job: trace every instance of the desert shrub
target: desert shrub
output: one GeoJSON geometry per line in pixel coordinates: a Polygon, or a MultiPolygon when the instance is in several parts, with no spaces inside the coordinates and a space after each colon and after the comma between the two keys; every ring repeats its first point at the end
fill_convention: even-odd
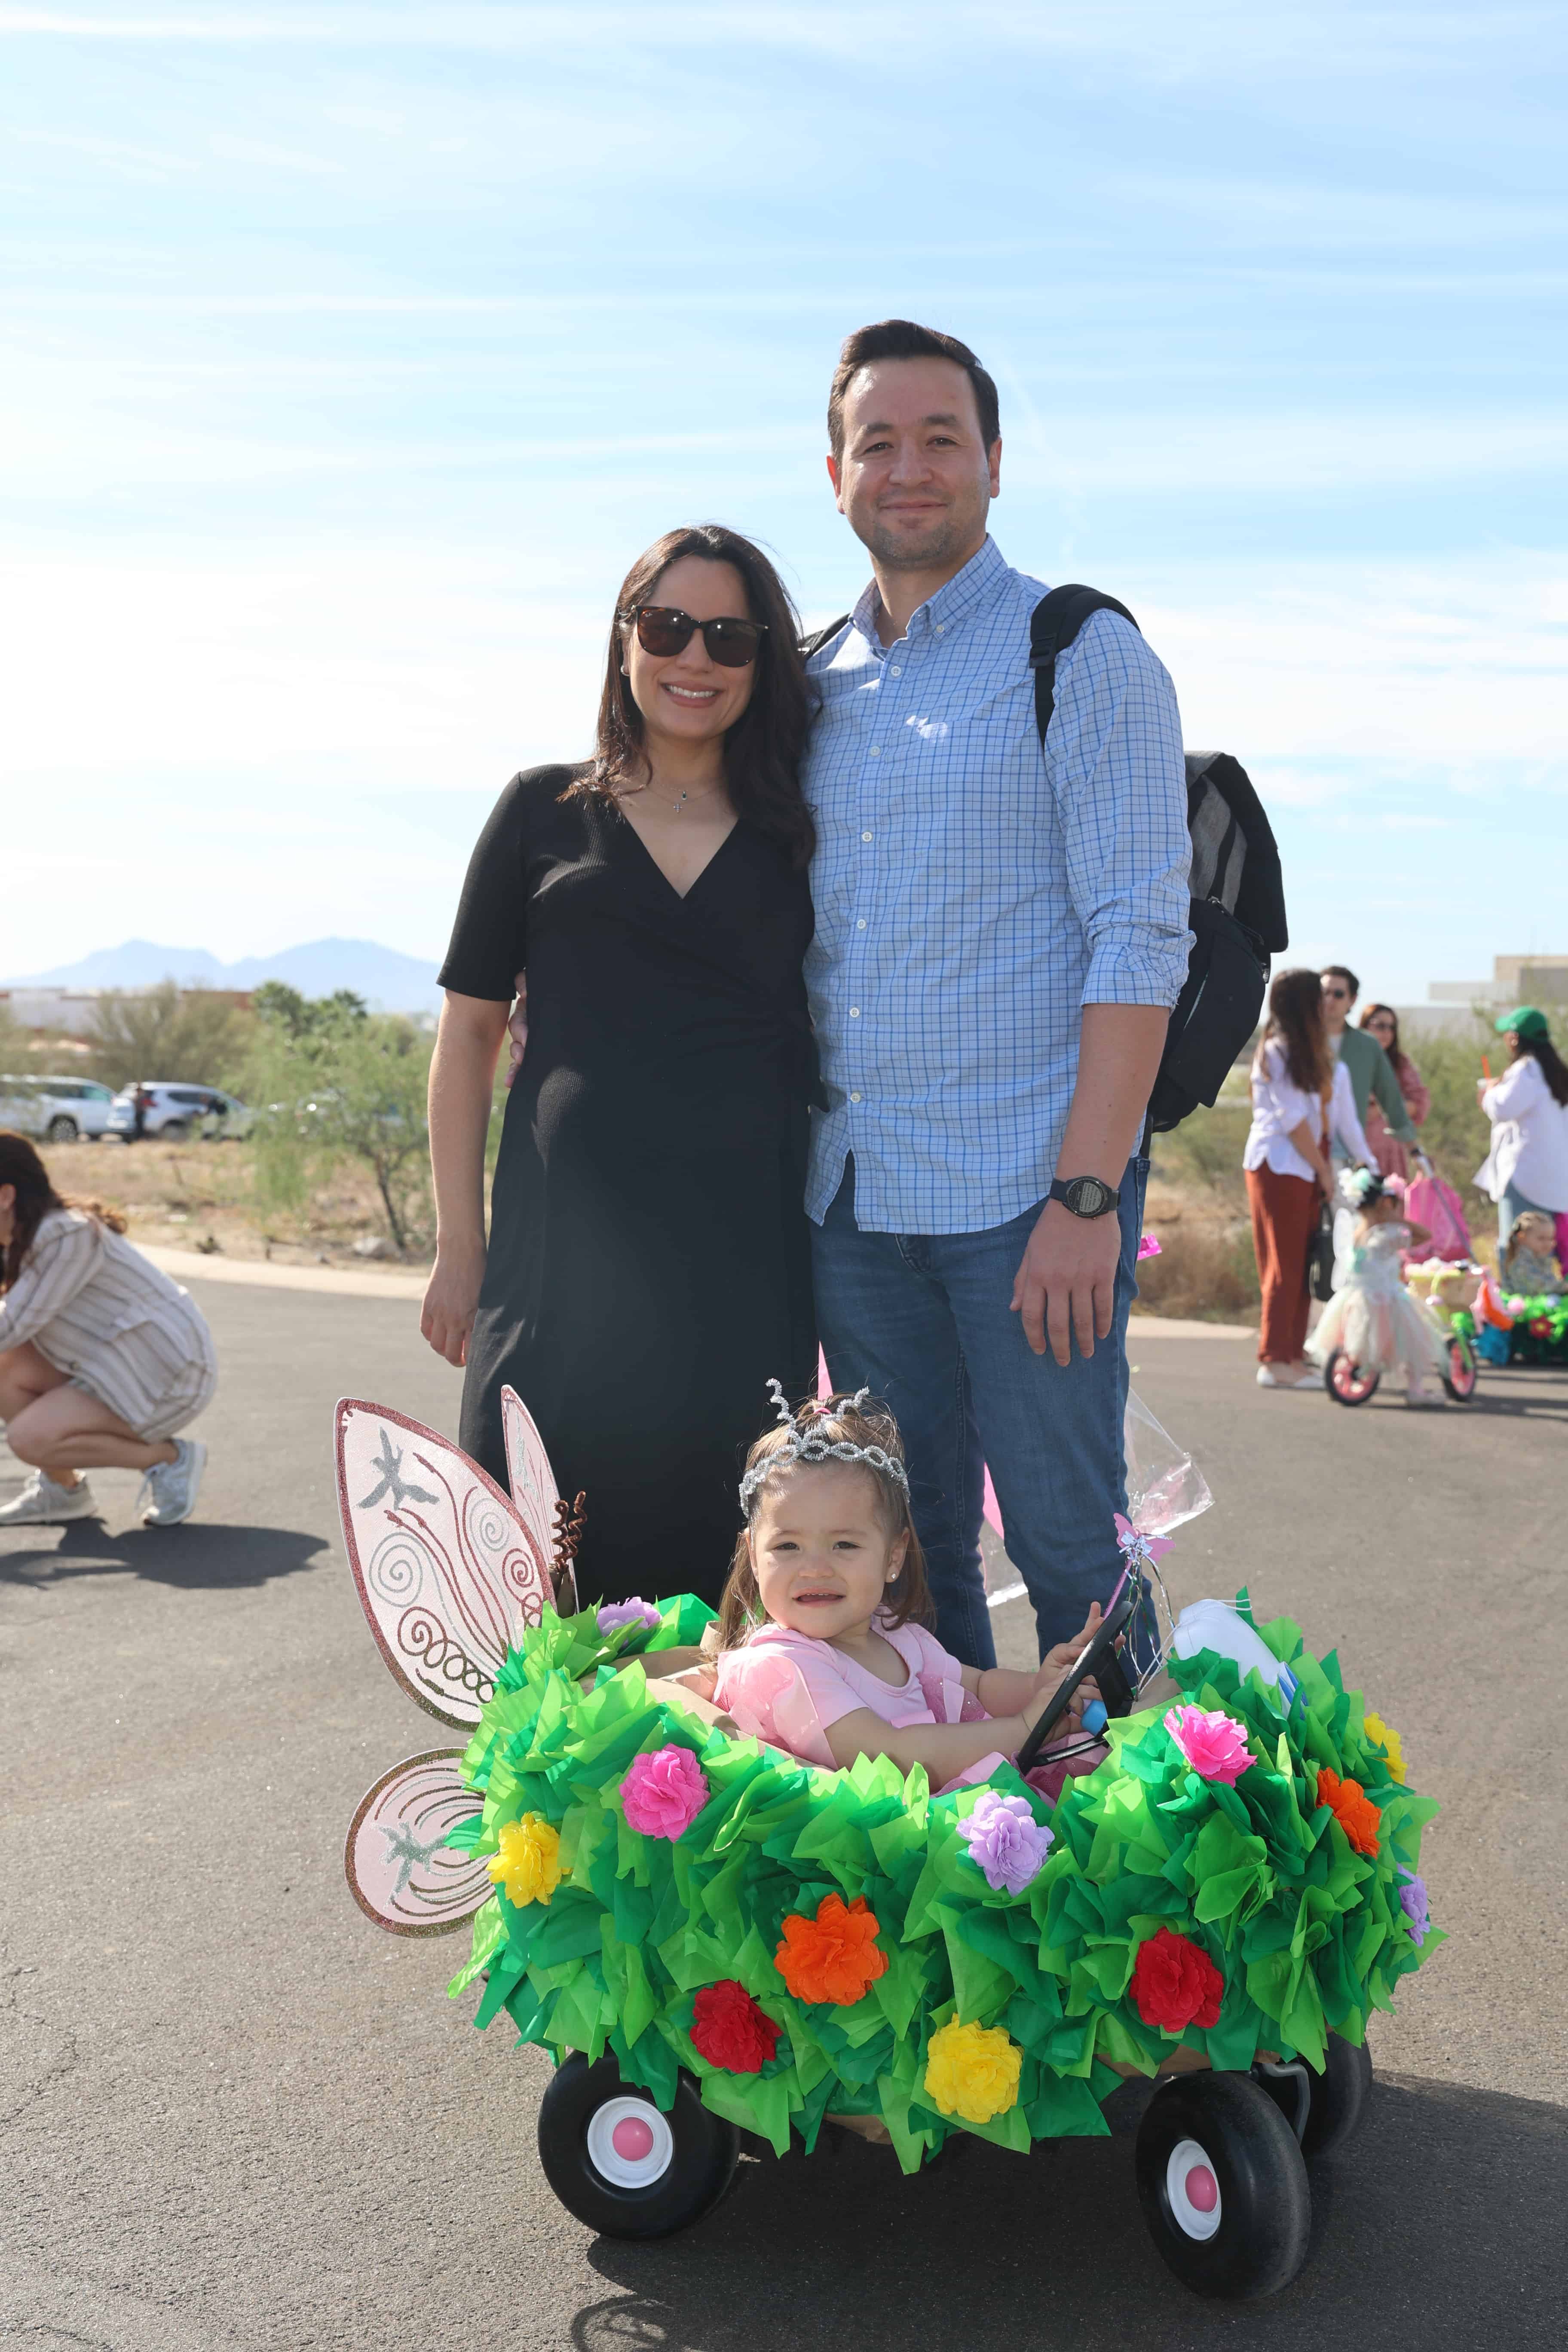
{"type": "Polygon", "coordinates": [[[106,991],[94,1008],[88,1032],[90,1073],[116,1088],[136,1080],[166,1080],[233,1087],[254,1026],[252,1017],[214,991],[183,990],[170,981],[134,994],[106,991]]]}
{"type": "Polygon", "coordinates": [[[373,1016],[347,991],[331,999],[305,1001],[278,988],[260,1004],[255,1042],[245,1074],[246,1090],[259,1112],[254,1134],[254,1185],[258,1208],[298,1213],[347,1160],[360,1161],[373,1173],[389,1235],[401,1254],[426,1237],[431,1219],[426,1102],[431,1039],[413,1024],[398,1016],[373,1016]]]}

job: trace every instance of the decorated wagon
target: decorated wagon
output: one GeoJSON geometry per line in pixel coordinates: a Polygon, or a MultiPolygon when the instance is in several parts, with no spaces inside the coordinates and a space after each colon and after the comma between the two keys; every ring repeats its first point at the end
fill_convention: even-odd
{"type": "Polygon", "coordinates": [[[1011,1767],[942,1794],[881,1759],[835,1773],[710,1727],[648,1684],[661,1654],[696,1641],[711,1612],[691,1596],[581,1610],[572,1583],[570,1521],[531,1421],[510,1391],[503,1403],[511,1497],[444,1440],[382,1406],[347,1400],[335,1410],[339,1490],[350,1564],[376,1642],[403,1688],[468,1743],[413,1756],[376,1782],[355,1812],[345,1855],[351,1888],[367,1915],[397,1934],[437,1935],[472,1921],[472,1948],[450,1991],[477,1987],[480,2027],[500,2015],[557,2062],[538,2117],[541,2162],[561,2201],[593,2229],[630,2237],[665,2234],[701,2217],[730,2184],[744,2131],[782,2155],[845,2123],[886,2139],[907,2172],[965,2134],[1026,2155],[1036,2140],[1106,2132],[1101,2103],[1130,2075],[1156,2081],[1136,2138],[1137,2189],[1155,2244],[1176,2276],[1205,2294],[1249,2297],[1282,2287],[1305,2261],[1310,2210],[1305,2156],[1328,2156],[1353,2129],[1370,2084],[1366,2021],[1435,1947],[1418,1863],[1422,1827],[1436,1808],[1406,1787],[1398,1738],[1283,1617],[1255,1627],[1246,1596],[1186,1612],[1164,1663],[1175,1690],[1106,1726],[1107,1759],[1050,1805],[1011,1767]]]}

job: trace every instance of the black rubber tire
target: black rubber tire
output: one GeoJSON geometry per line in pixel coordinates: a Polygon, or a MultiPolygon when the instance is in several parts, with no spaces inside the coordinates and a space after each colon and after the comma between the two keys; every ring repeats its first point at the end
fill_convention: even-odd
{"type": "Polygon", "coordinates": [[[1381,1376],[1374,1373],[1365,1386],[1353,1394],[1342,1394],[1335,1381],[1336,1368],[1345,1365],[1353,1378],[1356,1368],[1342,1349],[1335,1349],[1324,1367],[1324,1385],[1331,1397],[1342,1406],[1354,1408],[1371,1400],[1377,1391],[1381,1376]]]}
{"type": "Polygon", "coordinates": [[[1477,1360],[1467,1341],[1456,1334],[1447,1342],[1445,1356],[1446,1369],[1442,1375],[1442,1384],[1450,1400],[1458,1403],[1468,1403],[1473,1396],[1478,1383],[1478,1369],[1477,1360]]]}
{"type": "Polygon", "coordinates": [[[1140,2200],[1157,2250],[1177,2279],[1201,2295],[1232,2301],[1251,2300],[1279,2292],[1295,2277],[1307,2257],[1310,2223],[1310,2195],[1302,2155],[1290,2126],[1270,2096],[1246,2074],[1217,2073],[1180,2076],[1155,2095],[1143,2115],[1136,2143],[1135,2164],[1140,2200]],[[1219,2190],[1219,2221],[1214,2235],[1203,2240],[1189,2234],[1173,2212],[1168,2183],[1168,2161],[1183,2140],[1195,2141],[1206,2158],[1219,2190]]]}
{"type": "Polygon", "coordinates": [[[605,2056],[591,2065],[582,2053],[571,2053],[558,2068],[541,2102],[537,2140],[542,2169],[559,2200],[581,2221],[602,2234],[639,2240],[668,2235],[697,2221],[719,2201],[731,2180],[739,2157],[739,2136],[734,2126],[704,2107],[690,2075],[681,2074],[674,2105],[664,2119],[673,2137],[673,2153],[667,2169],[648,2188],[625,2187],[609,2180],[589,2155],[588,2133],[595,2113],[613,2098],[630,2098],[653,2105],[645,2091],[623,2079],[613,2057],[605,2056]]]}
{"type": "Polygon", "coordinates": [[[1302,2144],[1303,2155],[1314,2158],[1333,2155],[1350,2140],[1359,2125],[1371,2095],[1373,2074],[1371,2054],[1364,2043],[1358,2048],[1331,2032],[1327,2038],[1323,2074],[1309,2067],[1310,2103],[1302,2144]]]}
{"type": "Polygon", "coordinates": [[[77,1140],[79,1137],[79,1129],[77,1121],[67,1116],[61,1115],[51,1119],[47,1128],[47,1139],[57,1144],[77,1140]]]}

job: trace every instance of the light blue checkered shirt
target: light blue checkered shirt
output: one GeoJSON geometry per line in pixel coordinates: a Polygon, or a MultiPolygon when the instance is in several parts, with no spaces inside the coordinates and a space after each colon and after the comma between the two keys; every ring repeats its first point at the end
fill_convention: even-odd
{"type": "Polygon", "coordinates": [[[815,1114],[806,1210],[820,1223],[853,1153],[857,1222],[865,1230],[916,1234],[973,1233],[1005,1223],[1043,1200],[1052,1180],[1075,1082],[1082,1004],[1173,1005],[1186,972],[1189,842],[1182,736],[1173,683],[1141,635],[1117,614],[1097,613],[1057,665],[1055,709],[1043,753],[1036,726],[1028,619],[1045,587],[1009,567],[989,537],[978,553],[911,616],[905,636],[885,650],[877,634],[875,585],[808,666],[822,699],[804,778],[819,839],[811,874],[816,932],[805,966],[830,1109],[815,1114]]]}

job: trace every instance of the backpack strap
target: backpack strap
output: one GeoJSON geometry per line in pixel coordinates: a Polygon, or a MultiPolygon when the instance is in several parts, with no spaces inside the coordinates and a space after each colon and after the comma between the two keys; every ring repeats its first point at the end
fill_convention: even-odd
{"type": "Polygon", "coordinates": [[[1114,598],[1080,583],[1066,583],[1051,590],[1032,610],[1030,627],[1030,664],[1035,675],[1037,727],[1043,748],[1054,707],[1056,663],[1060,654],[1071,646],[1093,613],[1106,609],[1119,614],[1137,630],[1137,622],[1126,606],[1114,598]]]}
{"type": "Polygon", "coordinates": [[[800,642],[799,650],[803,659],[809,659],[847,625],[853,615],[847,614],[804,637],[800,642]]]}

